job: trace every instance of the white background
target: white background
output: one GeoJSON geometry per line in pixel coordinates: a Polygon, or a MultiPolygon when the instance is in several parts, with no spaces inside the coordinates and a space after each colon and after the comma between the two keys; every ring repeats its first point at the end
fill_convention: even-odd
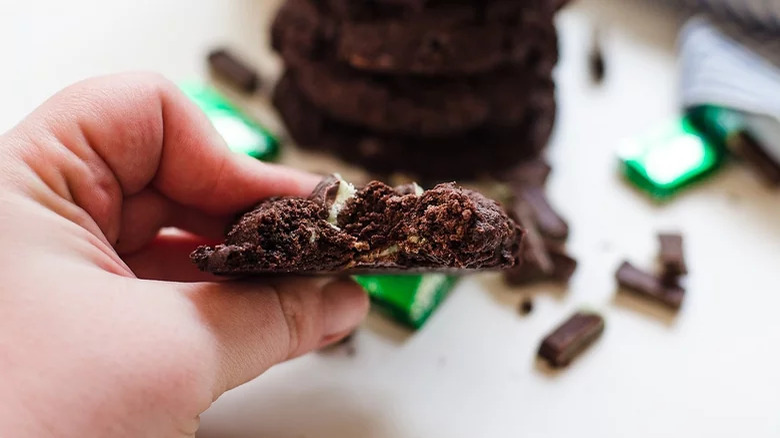
{"type": "MultiPolygon", "coordinates": [[[[375,316],[356,337],[356,356],[314,354],[273,369],[261,378],[224,396],[203,416],[202,437],[288,437],[379,438],[592,436],[596,437],[719,436],[780,436],[780,286],[780,199],[737,164],[666,205],[655,205],[617,177],[614,149],[621,139],[634,136],[677,114],[674,38],[681,18],[654,5],[633,0],[582,0],[560,15],[562,62],[558,70],[560,105],[559,122],[549,157],[556,168],[550,184],[551,196],[574,228],[569,247],[582,263],[568,290],[549,285],[523,290],[535,294],[536,311],[524,319],[515,312],[522,292],[506,290],[495,276],[464,280],[422,331],[412,335],[375,316]],[[654,261],[656,231],[669,228],[685,230],[690,267],[689,294],[678,316],[615,293],[613,271],[624,257],[649,268],[654,261]],[[535,351],[542,336],[574,310],[584,306],[599,309],[607,319],[604,337],[569,369],[555,375],[536,365],[535,351]],[[592,87],[587,78],[586,55],[594,22],[604,23],[608,79],[603,87],[592,87]]],[[[176,81],[204,76],[203,56],[210,46],[226,43],[240,51],[271,78],[279,69],[266,47],[265,26],[277,0],[189,1],[136,0],[123,2],[35,0],[0,6],[0,131],[9,128],[53,92],[74,81],[96,74],[143,69],[160,71],[176,81]]],[[[243,103],[270,126],[276,126],[257,97],[243,103]]],[[[329,171],[327,162],[315,166],[329,171]]]]}

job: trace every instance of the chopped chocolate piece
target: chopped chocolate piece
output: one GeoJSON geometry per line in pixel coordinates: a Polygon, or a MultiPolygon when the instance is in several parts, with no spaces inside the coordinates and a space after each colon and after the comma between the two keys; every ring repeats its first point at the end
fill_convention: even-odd
{"type": "Polygon", "coordinates": [[[541,234],[546,237],[553,239],[565,240],[568,236],[569,232],[568,224],[553,210],[544,192],[544,188],[537,186],[526,186],[521,190],[520,195],[530,206],[534,214],[534,218],[541,234]]]}
{"type": "Polygon", "coordinates": [[[221,48],[213,51],[208,55],[208,61],[211,68],[214,73],[234,87],[246,93],[252,93],[257,90],[259,83],[257,72],[225,48],[221,48]]]}
{"type": "Polygon", "coordinates": [[[683,243],[683,236],[678,233],[661,233],[658,237],[660,244],[660,257],[663,268],[663,277],[669,279],[678,277],[687,274],[687,266],[684,258],[683,243]]]}
{"type": "Polygon", "coordinates": [[[533,217],[533,213],[529,205],[522,201],[515,201],[513,211],[519,224],[526,229],[525,242],[525,247],[523,259],[525,264],[537,269],[542,275],[547,275],[553,272],[554,267],[544,241],[538,229],[533,217]]]}
{"type": "Polygon", "coordinates": [[[546,182],[548,177],[551,172],[551,168],[549,164],[540,159],[533,159],[522,163],[502,175],[501,179],[506,181],[518,188],[526,185],[543,186],[546,182]]]}
{"type": "Polygon", "coordinates": [[[732,152],[746,161],[763,177],[766,182],[772,186],[780,186],[780,164],[771,156],[766,151],[756,138],[748,132],[743,130],[738,133],[735,138],[730,140],[728,144],[732,152]]]}
{"type": "Polygon", "coordinates": [[[605,326],[604,319],[599,315],[594,313],[578,312],[571,317],[543,340],[538,352],[539,357],[545,360],[554,368],[560,368],[569,365],[573,359],[581,353],[601,335],[605,326]]]}
{"type": "MultiPolygon", "coordinates": [[[[539,266],[525,257],[523,263],[505,272],[505,279],[509,284],[516,285],[525,285],[545,281],[553,281],[561,283],[568,283],[575,271],[577,266],[577,261],[568,255],[565,251],[562,245],[554,245],[547,239],[546,244],[547,253],[552,264],[552,271],[547,273],[543,272],[539,266]]],[[[527,238],[525,242],[526,251],[530,243],[527,238]]],[[[530,230],[526,229],[529,234],[530,230]]]]}
{"type": "Polygon", "coordinates": [[[576,260],[567,254],[562,250],[553,249],[548,246],[553,264],[554,268],[551,277],[555,280],[562,283],[568,283],[576,270],[578,264],[576,260]]]}
{"type": "Polygon", "coordinates": [[[404,194],[376,180],[358,190],[346,181],[329,179],[320,184],[310,199],[295,197],[274,198],[262,202],[250,212],[244,215],[228,234],[224,244],[213,247],[201,246],[190,256],[201,270],[220,275],[369,273],[416,272],[456,272],[511,268],[519,259],[523,232],[497,203],[476,192],[462,188],[452,183],[439,185],[428,191],[404,194]]]}
{"type": "Polygon", "coordinates": [[[526,315],[530,314],[533,310],[534,306],[533,301],[529,298],[527,297],[522,299],[520,303],[519,310],[522,315],[526,315]]]}
{"type": "Polygon", "coordinates": [[[673,309],[680,309],[685,294],[685,290],[679,286],[665,285],[661,278],[640,270],[632,265],[628,262],[624,262],[617,271],[616,276],[619,285],[623,288],[639,295],[659,302],[673,309]]]}

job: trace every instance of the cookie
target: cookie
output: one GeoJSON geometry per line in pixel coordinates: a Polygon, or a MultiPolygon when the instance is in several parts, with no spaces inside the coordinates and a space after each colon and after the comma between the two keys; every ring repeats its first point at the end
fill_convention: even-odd
{"type": "Polygon", "coordinates": [[[506,19],[510,19],[526,11],[542,11],[550,14],[557,8],[556,0],[402,0],[325,0],[320,2],[322,11],[334,16],[352,21],[368,21],[380,19],[417,19],[428,16],[435,16],[440,21],[455,25],[470,24],[483,24],[501,22],[506,19]]]}
{"type": "Polygon", "coordinates": [[[291,76],[287,75],[276,85],[273,100],[290,134],[299,146],[333,152],[345,160],[379,173],[406,172],[431,180],[474,177],[485,173],[506,170],[523,160],[535,157],[545,147],[552,129],[555,116],[554,89],[549,89],[544,93],[539,92],[539,98],[530,100],[525,117],[518,125],[501,128],[479,127],[456,136],[424,139],[416,137],[378,134],[365,129],[337,122],[323,114],[303,96],[291,76]]]}
{"type": "Polygon", "coordinates": [[[479,76],[456,79],[438,79],[403,76],[397,77],[381,77],[358,74],[348,68],[308,61],[293,70],[296,82],[306,98],[318,108],[336,120],[386,133],[433,137],[450,136],[482,125],[511,126],[521,122],[531,99],[553,87],[549,71],[544,79],[516,69],[504,70],[479,76]]]}
{"type": "Polygon", "coordinates": [[[420,272],[437,271],[450,272],[505,269],[514,266],[519,257],[523,232],[498,203],[476,192],[462,188],[453,183],[439,185],[425,192],[419,186],[396,188],[374,181],[359,190],[337,176],[325,178],[308,198],[290,197],[265,200],[240,219],[228,234],[223,244],[215,246],[202,246],[192,253],[191,258],[201,270],[220,275],[297,274],[321,274],[371,272],[420,272]]]}
{"type": "Polygon", "coordinates": [[[294,65],[298,59],[315,59],[338,60],[358,70],[378,73],[428,75],[468,75],[482,73],[509,65],[518,65],[530,71],[538,69],[547,70],[557,62],[557,40],[551,12],[532,8],[520,2],[496,2],[515,6],[513,11],[505,11],[497,7],[479,8],[472,5],[444,8],[433,8],[422,13],[400,19],[389,18],[383,14],[381,18],[356,21],[337,16],[327,8],[319,7],[310,0],[288,0],[280,10],[272,27],[272,45],[284,57],[286,62],[294,65]],[[477,13],[484,8],[492,13],[477,13]]]}

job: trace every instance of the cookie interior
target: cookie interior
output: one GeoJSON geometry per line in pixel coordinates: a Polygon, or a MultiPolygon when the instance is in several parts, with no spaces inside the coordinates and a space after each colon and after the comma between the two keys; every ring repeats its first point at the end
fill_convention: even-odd
{"type": "Polygon", "coordinates": [[[201,270],[224,275],[240,275],[270,273],[321,273],[347,271],[414,271],[494,269],[511,267],[517,259],[522,232],[497,203],[474,191],[463,189],[453,183],[441,184],[426,192],[415,184],[393,188],[376,180],[358,190],[339,178],[332,177],[323,181],[309,198],[278,198],[265,201],[243,216],[228,234],[224,244],[213,247],[204,246],[197,249],[191,257],[201,270]]]}

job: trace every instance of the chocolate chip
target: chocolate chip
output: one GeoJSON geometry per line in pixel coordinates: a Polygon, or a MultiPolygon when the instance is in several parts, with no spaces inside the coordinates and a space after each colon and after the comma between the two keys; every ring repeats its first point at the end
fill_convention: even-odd
{"type": "Polygon", "coordinates": [[[551,367],[558,368],[567,366],[602,334],[605,326],[604,319],[596,313],[577,312],[543,340],[538,351],[538,356],[547,361],[551,367]]]}
{"type": "Polygon", "coordinates": [[[624,262],[620,267],[616,273],[616,278],[619,285],[626,290],[641,296],[658,302],[676,310],[680,308],[685,294],[685,290],[679,286],[664,284],[664,281],[660,278],[635,267],[628,262],[624,262]]]}
{"type": "Polygon", "coordinates": [[[225,48],[220,48],[211,52],[208,56],[208,61],[212,71],[222,79],[232,86],[245,93],[253,93],[259,86],[259,79],[256,71],[234,55],[225,48]]]}
{"type": "Polygon", "coordinates": [[[326,212],[329,210],[336,198],[340,187],[341,182],[335,175],[329,175],[322,180],[315,188],[308,198],[323,206],[326,212]]]}

